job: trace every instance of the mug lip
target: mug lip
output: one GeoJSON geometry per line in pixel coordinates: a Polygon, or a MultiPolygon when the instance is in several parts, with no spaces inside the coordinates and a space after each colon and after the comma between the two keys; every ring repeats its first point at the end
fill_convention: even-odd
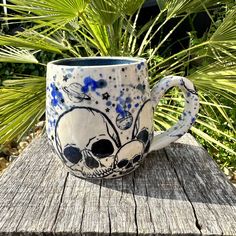
{"type": "Polygon", "coordinates": [[[121,67],[133,65],[137,65],[143,62],[144,63],[146,63],[146,59],[141,57],[134,57],[116,56],[95,56],[91,57],[77,57],[65,58],[51,61],[47,63],[47,66],[63,67],[80,68],[102,68],[117,67],[121,67]],[[80,61],[85,60],[121,60],[130,61],[130,63],[122,63],[103,65],[73,65],[59,64],[55,64],[65,61],[75,61],[78,60],[80,61]]]}

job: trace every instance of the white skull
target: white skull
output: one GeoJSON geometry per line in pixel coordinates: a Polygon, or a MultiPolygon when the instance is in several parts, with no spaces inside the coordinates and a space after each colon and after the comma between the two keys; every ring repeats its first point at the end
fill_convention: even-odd
{"type": "Polygon", "coordinates": [[[127,174],[135,169],[139,166],[141,160],[142,160],[144,148],[144,144],[140,141],[139,140],[135,140],[130,142],[129,142],[122,146],[117,153],[115,163],[116,168],[114,170],[115,172],[119,172],[120,175],[127,174]]]}
{"type": "Polygon", "coordinates": [[[96,109],[83,107],[74,107],[62,115],[58,121],[56,128],[56,132],[57,148],[61,156],[65,161],[65,164],[73,170],[75,174],[86,178],[93,177],[101,178],[109,175],[113,172],[115,156],[120,146],[120,142],[118,134],[112,123],[106,116],[96,109]]]}

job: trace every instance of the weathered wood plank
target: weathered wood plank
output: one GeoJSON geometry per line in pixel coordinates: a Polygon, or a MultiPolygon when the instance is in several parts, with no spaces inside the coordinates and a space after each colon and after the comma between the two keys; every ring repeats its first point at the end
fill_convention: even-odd
{"type": "Polygon", "coordinates": [[[191,203],[196,217],[196,223],[202,234],[205,235],[209,234],[216,235],[236,235],[236,189],[225,177],[216,164],[202,147],[198,146],[192,146],[193,141],[193,137],[189,136],[188,140],[191,144],[174,144],[167,148],[166,152],[172,167],[175,171],[177,178],[181,185],[188,199],[191,203]]]}
{"type": "Polygon", "coordinates": [[[236,235],[236,189],[231,185],[208,155],[205,150],[201,148],[191,135],[185,135],[179,142],[159,151],[151,153],[144,163],[136,172],[121,179],[92,181],[83,180],[68,174],[60,162],[53,153],[45,137],[35,140],[27,149],[10,167],[0,178],[0,235],[30,235],[35,234],[42,235],[46,234],[93,235],[220,235],[236,235]]]}

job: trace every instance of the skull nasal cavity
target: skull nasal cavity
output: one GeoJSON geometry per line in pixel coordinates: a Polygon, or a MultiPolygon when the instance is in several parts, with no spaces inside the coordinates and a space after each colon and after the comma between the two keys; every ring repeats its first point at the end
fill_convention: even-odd
{"type": "Polygon", "coordinates": [[[110,156],[114,151],[114,149],[113,145],[111,141],[106,139],[102,139],[92,144],[92,146],[91,150],[94,156],[99,157],[97,158],[102,158],[110,156]]]}
{"type": "Polygon", "coordinates": [[[82,155],[79,148],[73,147],[74,146],[69,146],[65,148],[64,151],[64,155],[67,159],[69,161],[72,163],[76,164],[77,163],[82,160],[82,155]]]}
{"type": "Polygon", "coordinates": [[[145,144],[147,143],[149,136],[149,134],[147,130],[143,130],[137,135],[137,139],[141,141],[145,144]]]}
{"type": "Polygon", "coordinates": [[[86,156],[85,161],[87,166],[92,169],[94,168],[98,168],[99,166],[99,162],[91,156],[86,156]]]}

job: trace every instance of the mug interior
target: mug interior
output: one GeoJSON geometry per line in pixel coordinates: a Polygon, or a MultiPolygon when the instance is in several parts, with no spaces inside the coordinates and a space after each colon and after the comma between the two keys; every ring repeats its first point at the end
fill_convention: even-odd
{"type": "Polygon", "coordinates": [[[95,58],[77,58],[63,59],[51,62],[52,64],[62,66],[80,66],[84,67],[101,66],[108,66],[125,65],[130,64],[139,63],[143,60],[142,59],[122,58],[110,58],[102,57],[99,57],[95,58]]]}

